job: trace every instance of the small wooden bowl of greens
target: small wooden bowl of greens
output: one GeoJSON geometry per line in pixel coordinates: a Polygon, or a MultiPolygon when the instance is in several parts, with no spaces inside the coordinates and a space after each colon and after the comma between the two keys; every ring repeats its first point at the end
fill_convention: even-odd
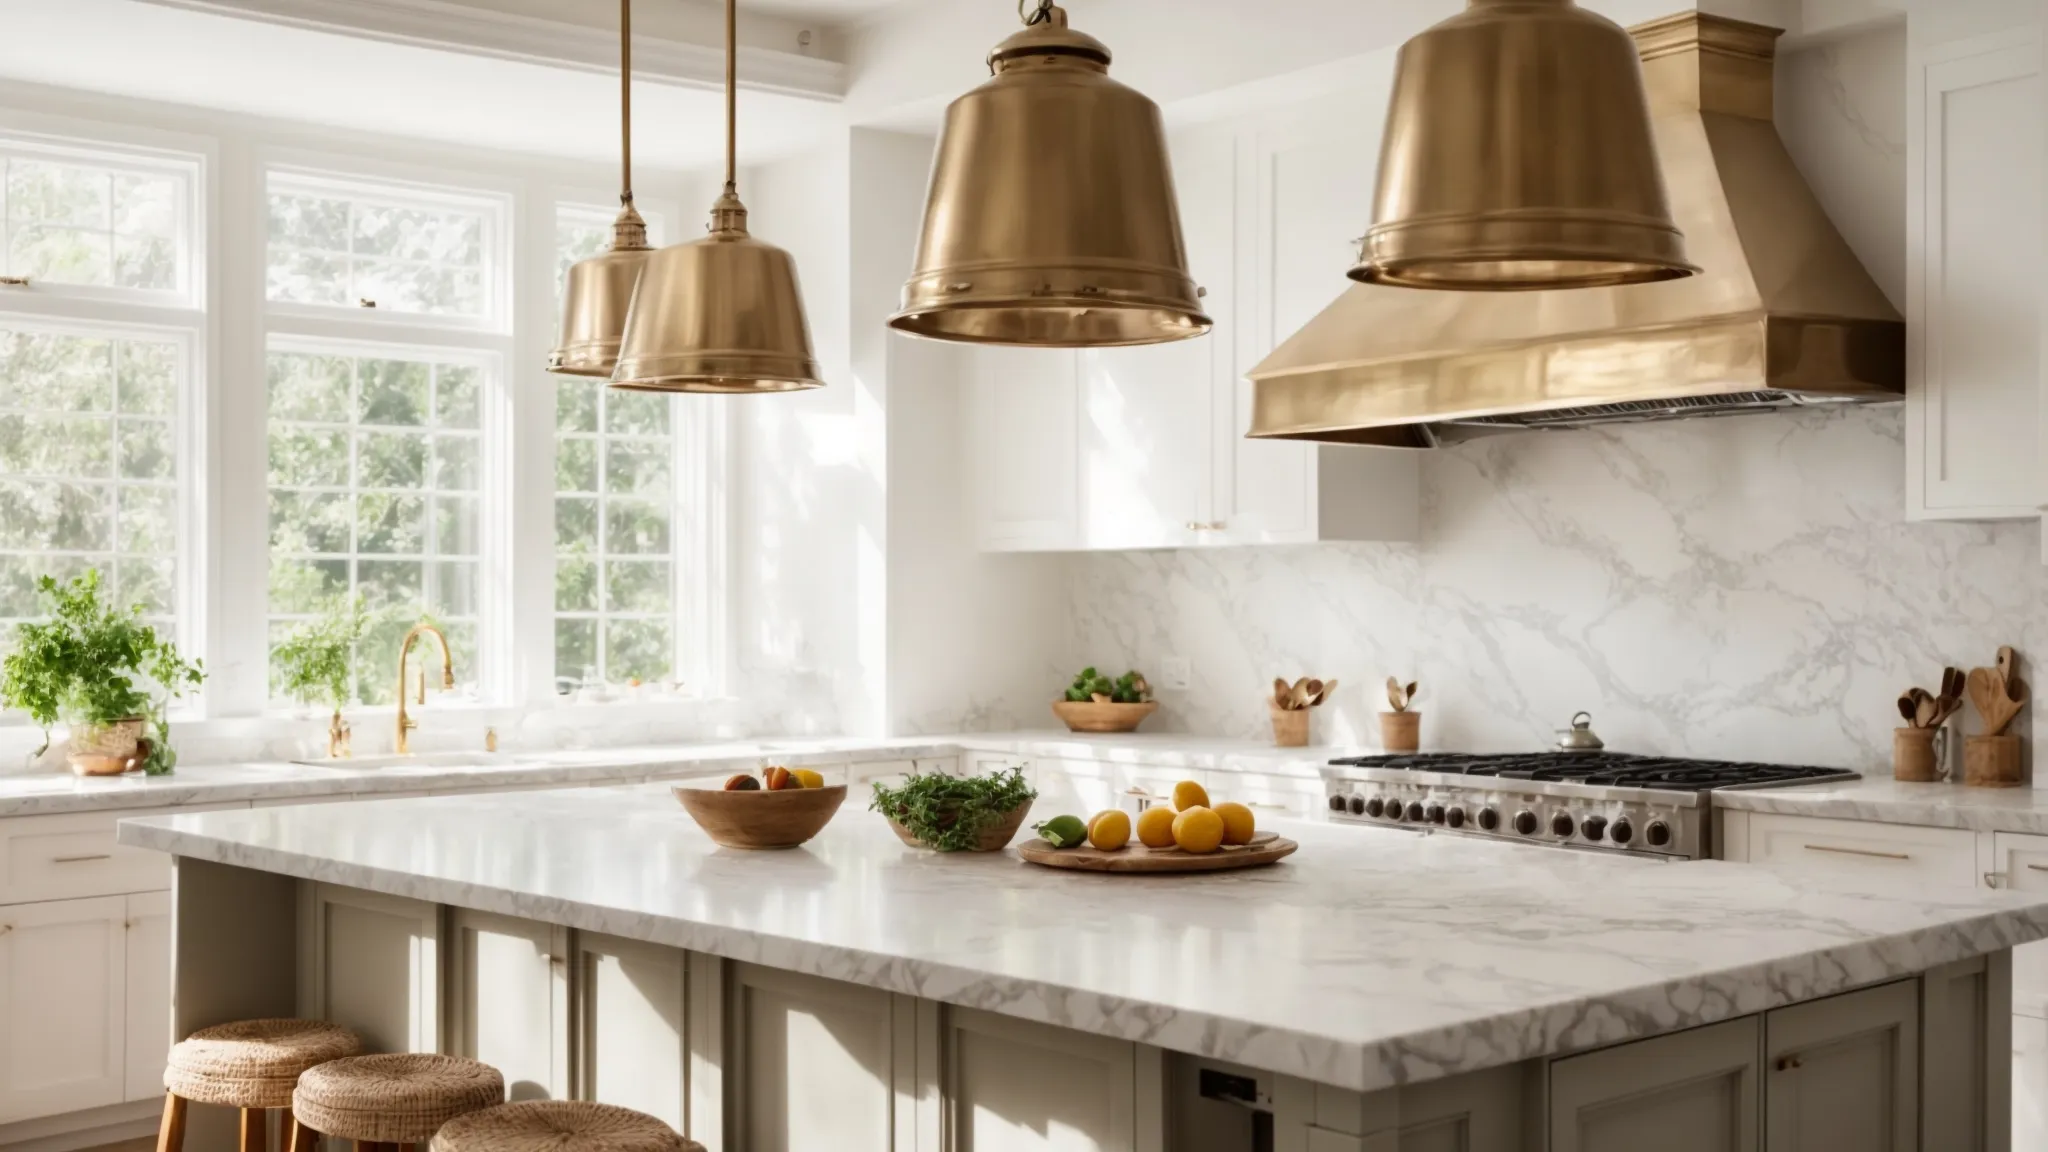
{"type": "Polygon", "coordinates": [[[1024,779],[1021,768],[976,777],[958,777],[940,773],[912,774],[898,787],[876,782],[871,810],[882,813],[906,845],[942,851],[998,851],[1006,847],[1021,828],[1037,795],[1024,779]]]}

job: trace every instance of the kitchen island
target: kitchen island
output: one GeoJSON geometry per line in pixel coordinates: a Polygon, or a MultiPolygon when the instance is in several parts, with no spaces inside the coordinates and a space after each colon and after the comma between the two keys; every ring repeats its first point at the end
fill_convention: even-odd
{"type": "Polygon", "coordinates": [[[239,810],[123,822],[121,842],[175,855],[175,1024],[180,1033],[229,1018],[302,1013],[357,1027],[375,1048],[453,1051],[491,1061],[520,1095],[586,1096],[652,1110],[714,1149],[1018,1148],[1279,1149],[2005,1148],[2009,948],[2048,936],[2048,904],[2020,892],[1867,889],[1735,863],[1659,863],[1383,830],[1289,823],[1302,851],[1273,869],[1191,878],[1102,877],[1030,868],[1011,855],[941,856],[905,849],[856,796],[804,850],[762,854],[716,849],[660,786],[239,810]]]}

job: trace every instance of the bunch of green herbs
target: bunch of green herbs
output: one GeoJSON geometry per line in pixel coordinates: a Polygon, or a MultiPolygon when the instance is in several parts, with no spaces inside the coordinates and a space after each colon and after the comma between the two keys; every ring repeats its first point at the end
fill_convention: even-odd
{"type": "Polygon", "coordinates": [[[352,657],[371,621],[362,594],[331,599],[320,617],[295,627],[272,653],[279,686],[286,695],[305,706],[326,706],[338,712],[349,704],[352,696],[352,657]]]}
{"type": "Polygon", "coordinates": [[[1087,702],[1098,696],[1106,697],[1105,702],[1131,704],[1147,702],[1151,697],[1149,685],[1140,671],[1131,670],[1113,680],[1090,665],[1077,675],[1064,694],[1066,700],[1072,702],[1087,702]]]}
{"type": "Polygon", "coordinates": [[[1015,809],[1034,800],[1037,794],[1024,779],[1022,768],[1014,767],[993,774],[973,777],[958,777],[938,773],[912,774],[898,788],[875,782],[871,809],[895,820],[930,848],[944,852],[974,849],[983,831],[998,824],[1015,809]]]}

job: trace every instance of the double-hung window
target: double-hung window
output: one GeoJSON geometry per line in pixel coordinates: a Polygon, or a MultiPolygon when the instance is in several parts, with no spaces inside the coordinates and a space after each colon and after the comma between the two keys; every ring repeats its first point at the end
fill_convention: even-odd
{"type": "Polygon", "coordinates": [[[204,329],[201,213],[203,157],[199,154],[0,135],[0,350],[0,639],[40,611],[35,582],[44,574],[66,579],[96,568],[113,605],[141,604],[147,617],[194,655],[204,650],[196,619],[193,525],[204,329]]]}
{"type": "Polygon", "coordinates": [[[485,563],[503,549],[491,526],[506,517],[505,485],[488,483],[510,438],[499,397],[509,350],[502,277],[509,263],[504,237],[510,199],[495,195],[276,170],[268,174],[267,294],[270,302],[266,361],[270,563],[268,623],[272,646],[296,624],[360,594],[372,615],[370,630],[357,652],[357,699],[370,705],[394,702],[397,647],[405,631],[424,618],[442,626],[454,648],[457,680],[487,694],[503,630],[490,624],[507,599],[502,566],[485,563]]]}

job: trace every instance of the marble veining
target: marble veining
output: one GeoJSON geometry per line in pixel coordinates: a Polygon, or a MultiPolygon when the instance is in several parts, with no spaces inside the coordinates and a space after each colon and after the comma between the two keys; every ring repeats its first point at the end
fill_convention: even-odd
{"type": "Polygon", "coordinates": [[[1856,887],[1853,882],[1718,862],[1667,864],[1316,823],[1287,822],[1303,850],[1275,868],[1198,879],[1084,876],[1024,866],[1010,854],[942,856],[903,848],[879,819],[850,803],[822,835],[797,852],[751,853],[716,849],[659,786],[362,802],[165,816],[121,822],[125,845],[641,939],[1233,1061],[1361,1091],[1620,1041],[1758,1011],[2048,937],[2048,905],[2023,892],[1856,887]]]}
{"type": "Polygon", "coordinates": [[[1716,808],[1989,832],[2009,832],[2048,835],[2048,790],[2021,788],[2007,789],[1973,788],[1951,783],[1909,783],[1874,774],[1855,781],[1790,788],[1723,792],[1713,795],[1716,808]]]}

